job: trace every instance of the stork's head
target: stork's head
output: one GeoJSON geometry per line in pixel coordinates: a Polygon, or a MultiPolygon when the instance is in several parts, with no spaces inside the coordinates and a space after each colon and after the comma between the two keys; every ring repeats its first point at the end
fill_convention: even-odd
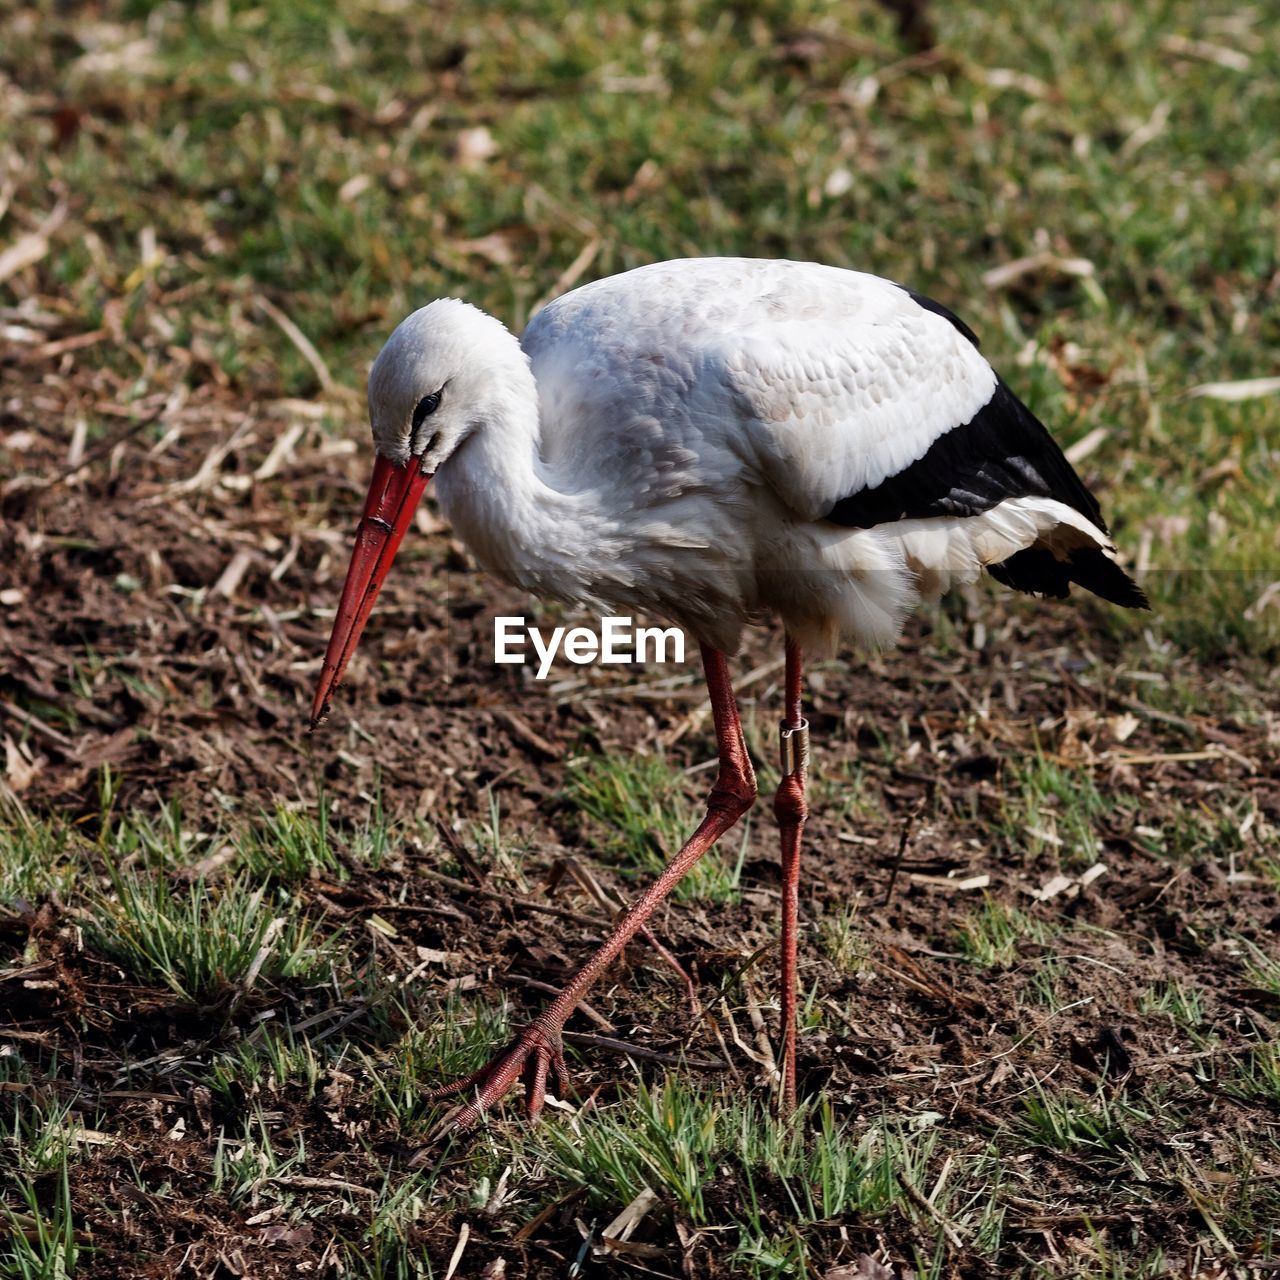
{"type": "Polygon", "coordinates": [[[500,321],[465,302],[452,298],[438,300],[410,314],[393,332],[371,367],[368,386],[369,416],[377,454],[399,467],[413,458],[427,475],[433,475],[468,437],[501,409],[510,388],[511,372],[528,364],[509,331],[500,321]]]}
{"type": "Polygon", "coordinates": [[[374,470],[313,706],[311,720],[313,729],[327,713],[330,698],[358,642],[381,587],[428,482],[473,433],[509,409],[513,396],[528,395],[533,386],[527,360],[517,342],[499,321],[463,301],[443,298],[410,314],[392,333],[371,368],[368,390],[369,415],[376,451],[374,470]]]}

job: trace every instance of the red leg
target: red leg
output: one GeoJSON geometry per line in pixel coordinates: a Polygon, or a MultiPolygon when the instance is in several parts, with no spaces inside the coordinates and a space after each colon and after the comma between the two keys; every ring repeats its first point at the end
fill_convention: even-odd
{"type": "Polygon", "coordinates": [[[549,1006],[508,1047],[481,1070],[457,1082],[429,1092],[428,1097],[445,1097],[475,1088],[475,1096],[444,1119],[442,1131],[468,1130],[523,1075],[526,1081],[526,1098],[530,1116],[535,1119],[541,1110],[548,1067],[555,1073],[558,1088],[567,1083],[560,1033],[568,1018],[592,984],[620,953],[670,891],[708,849],[740,819],[756,798],[756,784],[740,723],[725,655],[704,644],[701,650],[717,737],[720,769],[707,803],[707,813],[699,827],[655,882],[618,922],[608,939],[549,1006]]]}
{"type": "Polygon", "coordinates": [[[782,780],[775,797],[774,808],[780,831],[782,874],[781,977],[781,1031],[783,1046],[781,1109],[784,1116],[794,1110],[796,1099],[797,941],[799,866],[802,829],[808,812],[805,790],[808,756],[808,724],[802,715],[801,650],[789,635],[786,642],[786,716],[781,726],[782,780]]]}

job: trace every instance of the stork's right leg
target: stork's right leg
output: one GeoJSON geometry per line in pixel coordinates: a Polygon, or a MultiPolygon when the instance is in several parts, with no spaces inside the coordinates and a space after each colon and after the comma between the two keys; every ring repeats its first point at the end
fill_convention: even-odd
{"type": "Polygon", "coordinates": [[[441,1098],[475,1089],[474,1097],[447,1116],[441,1126],[442,1132],[467,1130],[523,1076],[529,1116],[536,1119],[542,1109],[548,1071],[555,1073],[558,1088],[567,1086],[561,1032],[569,1016],[591,986],[700,857],[743,816],[757,795],[756,781],[744,739],[725,655],[704,644],[701,650],[717,739],[720,771],[707,801],[707,812],[699,827],[654,883],[621,919],[605,942],[550,1005],[503,1052],[483,1068],[461,1080],[429,1092],[428,1097],[441,1098]]]}
{"type": "Polygon", "coordinates": [[[797,968],[798,903],[801,838],[807,814],[806,783],[809,753],[808,724],[802,713],[802,671],[800,646],[788,635],[786,643],[786,716],[781,725],[782,779],[775,797],[775,814],[779,825],[782,868],[781,983],[781,1036],[783,1051],[780,1110],[784,1117],[794,1111],[796,1100],[797,968]]]}

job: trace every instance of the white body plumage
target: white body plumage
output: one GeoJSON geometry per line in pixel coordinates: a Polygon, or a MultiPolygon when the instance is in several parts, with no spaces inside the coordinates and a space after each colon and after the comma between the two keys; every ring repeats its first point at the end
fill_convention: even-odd
{"type": "Polygon", "coordinates": [[[1088,576],[1112,549],[1095,505],[1036,421],[1007,392],[963,325],[938,306],[878,277],[807,263],[734,259],[694,259],[660,263],[589,284],[551,303],[532,320],[520,344],[493,318],[455,299],[436,302],[408,316],[388,342],[370,374],[370,409],[379,452],[397,462],[424,449],[414,430],[431,431],[423,468],[434,471],[441,509],[483,566],[539,595],[670,618],[720,650],[735,651],[744,626],[776,613],[803,647],[828,651],[843,635],[865,644],[891,643],[912,606],[991,566],[1014,565],[1004,579],[1025,590],[1064,594],[1067,576],[1115,599],[1120,570],[1102,568],[1103,589],[1088,576]],[[411,421],[419,397],[440,388],[440,408],[418,428],[411,421]]]}

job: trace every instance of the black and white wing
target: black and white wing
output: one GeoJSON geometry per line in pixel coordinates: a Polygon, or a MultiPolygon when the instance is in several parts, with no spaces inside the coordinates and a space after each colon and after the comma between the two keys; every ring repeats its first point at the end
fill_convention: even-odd
{"type": "Polygon", "coordinates": [[[744,407],[759,471],[799,517],[854,529],[867,529],[914,521],[982,522],[983,531],[1025,528],[1027,535],[985,539],[1002,558],[983,563],[997,580],[1020,591],[1063,598],[1074,583],[1123,606],[1147,607],[1142,591],[1117,565],[1099,506],[1043,425],[996,374],[980,352],[974,332],[938,303],[876,277],[839,273],[850,300],[819,317],[777,318],[734,334],[721,347],[724,376],[744,407]],[[1036,521],[1010,521],[1034,510],[1036,521]]]}

